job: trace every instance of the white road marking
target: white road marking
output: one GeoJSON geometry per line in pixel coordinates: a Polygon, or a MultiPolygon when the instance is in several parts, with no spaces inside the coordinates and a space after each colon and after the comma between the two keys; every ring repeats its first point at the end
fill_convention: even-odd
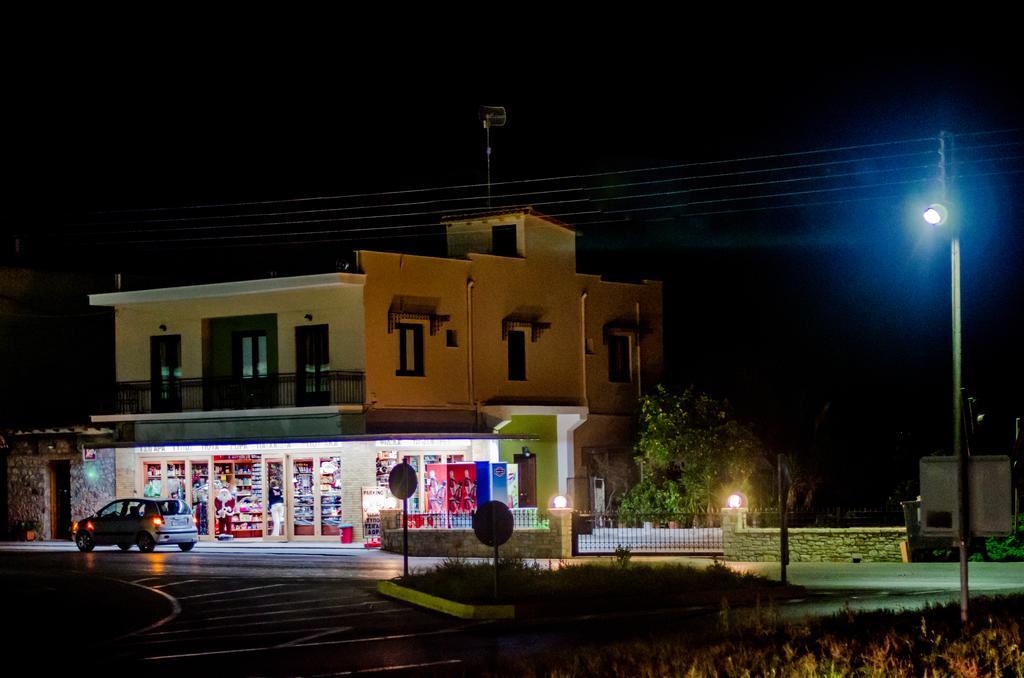
{"type": "MultiPolygon", "coordinates": [[[[159,628],[172,621],[180,615],[181,611],[181,607],[177,599],[165,592],[133,582],[121,582],[153,592],[163,597],[171,603],[172,609],[171,613],[162,619],[146,627],[124,635],[116,639],[115,642],[131,637],[149,633],[155,629],[159,628]]],[[[112,580],[116,582],[121,580],[112,580]]]]}
{"type": "Polygon", "coordinates": [[[242,648],[161,656],[145,657],[141,659],[144,661],[151,661],[231,654],[236,654],[277,650],[288,650],[309,647],[348,644],[366,642],[401,640],[410,638],[455,633],[484,622],[479,622],[474,624],[451,628],[419,633],[401,634],[363,638],[346,639],[342,640],[307,643],[300,646],[290,646],[286,648],[273,647],[242,648]]]}
{"type": "Polygon", "coordinates": [[[187,580],[165,584],[154,586],[151,588],[156,589],[162,589],[173,586],[181,585],[189,583],[193,583],[201,580],[191,579],[193,580],[187,580]]]}
{"type": "Polygon", "coordinates": [[[179,600],[189,600],[199,598],[205,598],[217,596],[226,596],[249,591],[280,587],[285,585],[283,584],[272,584],[270,585],[258,586],[226,591],[218,591],[209,593],[186,596],[179,598],[179,600]]]}
{"type": "MultiPolygon", "coordinates": [[[[283,602],[269,603],[257,605],[248,605],[243,602],[236,606],[229,606],[222,603],[217,607],[218,611],[225,611],[234,610],[247,611],[278,607],[289,605],[300,605],[310,603],[329,602],[322,596],[311,598],[295,598],[283,602]]],[[[361,598],[366,598],[365,602],[384,602],[386,601],[377,595],[369,596],[362,596],[346,594],[342,598],[347,601],[357,600],[361,598]]],[[[271,596],[260,596],[259,598],[283,595],[284,594],[271,594],[271,596]]],[[[193,605],[199,605],[203,604],[201,600],[193,605]]],[[[251,600],[253,597],[246,597],[246,600],[251,600]]]]}
{"type": "MultiPolygon", "coordinates": [[[[229,624],[221,625],[192,627],[170,631],[165,631],[149,634],[151,636],[172,635],[190,633],[203,630],[212,630],[228,628],[235,628],[259,626],[269,624],[280,625],[284,623],[289,624],[306,621],[322,621],[324,616],[284,620],[276,619],[257,622],[248,622],[240,624],[229,624]]],[[[383,614],[394,613],[396,609],[387,609],[383,610],[370,611],[336,615],[329,615],[328,618],[334,619],[375,614],[383,614]]]]}
{"type": "MultiPolygon", "coordinates": [[[[390,601],[379,600],[375,601],[368,601],[357,603],[351,603],[313,607],[298,607],[291,609],[268,612],[256,612],[215,617],[210,617],[204,618],[204,621],[216,621],[229,620],[250,617],[257,617],[292,614],[298,612],[310,612],[333,609],[347,608],[378,604],[381,605],[389,605],[390,601]]],[[[398,605],[392,605],[391,609],[398,609],[398,605]]]]}
{"type": "Polygon", "coordinates": [[[432,662],[426,662],[414,664],[396,665],[377,667],[347,671],[328,674],[318,674],[312,678],[327,678],[339,676],[345,676],[366,673],[373,673],[403,670],[424,668],[449,665],[461,664],[463,660],[453,659],[451,660],[443,660],[432,662]]]}
{"type": "Polygon", "coordinates": [[[348,626],[346,627],[338,627],[333,629],[329,629],[280,644],[274,647],[274,649],[283,648],[291,646],[300,645],[306,642],[330,635],[331,635],[352,630],[354,627],[348,626]]]}
{"type": "MultiPolygon", "coordinates": [[[[246,601],[258,599],[277,597],[291,595],[295,595],[296,591],[283,591],[279,592],[245,597],[246,601]]],[[[201,601],[201,600],[190,604],[190,607],[210,604],[219,605],[223,605],[223,602],[214,600],[206,601],[201,601]]],[[[284,586],[283,584],[278,586],[284,586]]]]}
{"type": "MultiPolygon", "coordinates": [[[[156,638],[152,636],[133,638],[132,643],[133,647],[140,647],[144,645],[149,645],[201,641],[231,639],[240,639],[245,638],[295,634],[295,630],[256,631],[243,633],[209,634],[203,628],[192,631],[197,634],[196,638],[179,637],[171,638],[156,638]]],[[[341,628],[336,626],[316,627],[304,629],[305,632],[311,632],[341,628]]],[[[355,627],[343,627],[350,629],[355,627]]]]}

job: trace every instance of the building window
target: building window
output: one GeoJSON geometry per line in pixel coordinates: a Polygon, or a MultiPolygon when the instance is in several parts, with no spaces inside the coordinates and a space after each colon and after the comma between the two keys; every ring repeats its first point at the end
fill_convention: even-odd
{"type": "Polygon", "coordinates": [[[628,335],[610,335],[607,342],[609,358],[609,381],[616,383],[629,383],[631,380],[630,339],[628,335]]]}
{"type": "Polygon", "coordinates": [[[326,405],[330,402],[329,359],[329,325],[296,326],[296,377],[297,383],[296,404],[300,406],[326,405]]]}
{"type": "Polygon", "coordinates": [[[456,330],[450,329],[446,331],[446,347],[458,347],[457,336],[456,330]]]}
{"type": "Polygon", "coordinates": [[[526,336],[524,331],[513,330],[508,332],[507,336],[508,354],[508,379],[511,381],[522,381],[526,380],[526,336]]]}
{"type": "Polygon", "coordinates": [[[517,229],[516,225],[492,226],[492,255],[512,257],[518,256],[517,241],[517,229]]]}
{"type": "Polygon", "coordinates": [[[423,324],[412,324],[398,323],[395,327],[399,340],[399,365],[396,376],[424,376],[423,355],[423,324]]]}
{"type": "Polygon", "coordinates": [[[233,336],[234,344],[234,351],[233,355],[234,361],[233,371],[236,379],[243,379],[264,378],[268,376],[267,335],[266,331],[248,331],[244,332],[235,332],[233,336]]]}
{"type": "Polygon", "coordinates": [[[163,335],[151,337],[151,404],[153,412],[173,412],[181,410],[181,340],[180,335],[163,335]]]}

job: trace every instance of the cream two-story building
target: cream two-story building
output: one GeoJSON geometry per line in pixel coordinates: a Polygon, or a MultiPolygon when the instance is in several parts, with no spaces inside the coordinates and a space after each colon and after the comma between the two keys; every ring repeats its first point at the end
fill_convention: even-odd
{"type": "MultiPolygon", "coordinates": [[[[91,304],[115,308],[117,395],[111,411],[95,414],[93,422],[116,430],[118,443],[95,451],[96,461],[113,470],[113,495],[179,496],[195,506],[203,535],[272,539],[363,538],[367,511],[384,500],[380,487],[390,467],[405,458],[424,476],[427,464],[476,461],[517,463],[519,506],[546,506],[560,493],[584,510],[608,498],[607,476],[631,465],[631,425],[638,395],[662,378],[662,288],[658,282],[622,283],[576,273],[576,232],[570,227],[527,208],[446,219],[448,257],[358,251],[355,271],[92,295],[91,304]]],[[[413,510],[427,511],[424,487],[411,500],[413,510]]]]}

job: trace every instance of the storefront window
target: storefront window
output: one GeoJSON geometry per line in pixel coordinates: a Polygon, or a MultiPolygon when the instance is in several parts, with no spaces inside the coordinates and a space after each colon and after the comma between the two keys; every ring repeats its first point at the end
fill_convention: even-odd
{"type": "Polygon", "coordinates": [[[180,499],[185,502],[186,496],[186,484],[185,461],[169,461],[167,464],[167,496],[172,499],[180,499]]]}
{"type": "Polygon", "coordinates": [[[195,461],[191,463],[192,474],[191,478],[192,488],[193,515],[196,520],[198,531],[201,536],[209,535],[208,509],[209,493],[209,466],[208,461],[195,461]]]}
{"type": "Polygon", "coordinates": [[[284,463],[279,460],[267,461],[268,488],[267,493],[269,514],[267,528],[268,536],[279,537],[284,536],[285,504],[284,463]]]}
{"type": "Polygon", "coordinates": [[[217,518],[215,533],[219,539],[242,538],[257,538],[263,536],[262,473],[258,455],[215,456],[214,503],[217,518]]]}
{"type": "Polygon", "coordinates": [[[160,497],[162,492],[163,482],[162,462],[144,462],[145,485],[143,492],[143,497],[160,497]]]}
{"type": "Polygon", "coordinates": [[[293,512],[293,534],[297,536],[314,536],[314,505],[313,482],[313,459],[298,459],[293,461],[293,478],[292,476],[294,501],[293,512]]]}
{"type": "Polygon", "coordinates": [[[341,535],[342,515],[342,492],[340,466],[341,462],[340,457],[326,457],[320,459],[321,528],[321,536],[341,535]]]}

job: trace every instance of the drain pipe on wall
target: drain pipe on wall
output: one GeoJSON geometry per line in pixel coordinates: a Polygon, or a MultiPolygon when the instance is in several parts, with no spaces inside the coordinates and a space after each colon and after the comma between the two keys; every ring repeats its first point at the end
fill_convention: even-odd
{"type": "Polygon", "coordinates": [[[635,305],[636,311],[636,330],[635,334],[636,346],[637,374],[637,378],[638,398],[642,396],[642,365],[640,343],[640,339],[641,335],[640,326],[641,313],[640,308],[640,303],[638,300],[635,305]]]}
{"type": "MultiPolygon", "coordinates": [[[[475,397],[474,382],[473,345],[473,333],[472,292],[475,282],[472,278],[467,278],[467,372],[468,402],[477,410],[475,397]]],[[[476,416],[479,417],[479,412],[476,412],[476,416]]]]}
{"type": "Polygon", "coordinates": [[[584,407],[589,408],[589,402],[587,386],[587,361],[586,363],[587,347],[586,318],[586,302],[588,295],[588,291],[583,291],[581,295],[580,305],[581,309],[581,371],[582,393],[582,400],[584,407]]]}

